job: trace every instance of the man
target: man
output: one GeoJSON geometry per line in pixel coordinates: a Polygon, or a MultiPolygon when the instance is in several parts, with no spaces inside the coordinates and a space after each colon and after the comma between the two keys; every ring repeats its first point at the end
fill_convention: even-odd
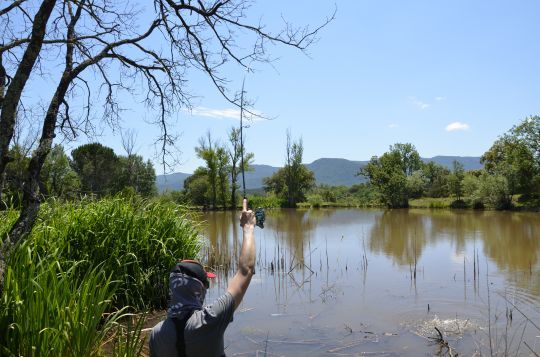
{"type": "Polygon", "coordinates": [[[223,335],[228,325],[232,320],[234,311],[240,304],[255,271],[255,254],[254,229],[256,221],[254,213],[247,209],[247,200],[244,198],[240,224],[243,229],[243,241],[236,274],[229,283],[226,293],[210,305],[203,308],[204,297],[209,286],[208,279],[214,275],[205,272],[202,266],[196,261],[186,260],[179,262],[170,275],[169,285],[170,291],[170,301],[166,320],[159,323],[153,328],[150,337],[150,357],[156,357],[185,356],[189,357],[204,356],[225,356],[223,335]]]}

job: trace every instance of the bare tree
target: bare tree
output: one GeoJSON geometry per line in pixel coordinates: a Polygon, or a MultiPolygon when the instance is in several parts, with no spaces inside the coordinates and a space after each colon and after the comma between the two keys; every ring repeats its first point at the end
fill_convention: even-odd
{"type": "Polygon", "coordinates": [[[135,149],[137,138],[137,133],[132,129],[126,129],[128,130],[121,131],[121,138],[122,146],[128,157],[128,158],[134,155],[136,150],[135,149]]]}
{"type": "Polygon", "coordinates": [[[12,139],[17,107],[23,104],[21,99],[31,73],[59,78],[43,116],[41,135],[38,146],[33,152],[23,193],[23,205],[19,218],[4,241],[6,250],[32,229],[40,205],[39,184],[40,172],[57,132],[72,137],[92,131],[96,114],[113,128],[119,127],[122,109],[117,99],[119,92],[143,92],[145,104],[156,113],[155,123],[162,130],[156,142],[160,146],[162,166],[166,165],[168,156],[174,155],[174,147],[177,137],[170,131],[169,120],[181,107],[190,107],[191,96],[186,82],[190,70],[199,70],[206,74],[224,98],[233,104],[239,106],[238,98],[229,94],[224,68],[228,62],[250,70],[249,64],[271,61],[267,48],[269,43],[291,46],[303,51],[314,41],[319,30],[333,20],[333,15],[317,27],[295,27],[286,21],[276,33],[267,30],[262,23],[249,23],[247,13],[252,2],[248,0],[205,0],[192,1],[154,0],[152,9],[141,9],[129,2],[108,0],[41,0],[38,8],[33,0],[17,0],[0,10],[0,24],[16,24],[20,27],[7,25],[3,33],[4,42],[0,47],[0,93],[5,93],[0,99],[0,175],[9,160],[8,153],[9,144],[12,139]],[[239,37],[251,41],[249,46],[239,46],[239,37]],[[79,105],[83,97],[82,110],[74,109],[74,103],[79,105]],[[60,73],[53,73],[60,63],[63,67],[60,73]]]}

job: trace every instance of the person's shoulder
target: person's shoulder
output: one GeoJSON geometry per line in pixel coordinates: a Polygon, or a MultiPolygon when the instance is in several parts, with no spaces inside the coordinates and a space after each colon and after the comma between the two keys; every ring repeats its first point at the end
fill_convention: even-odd
{"type": "Polygon", "coordinates": [[[234,308],[235,308],[234,299],[231,294],[227,292],[219,297],[212,303],[206,306],[201,310],[195,312],[189,322],[190,327],[195,328],[199,328],[205,325],[210,326],[216,324],[227,324],[233,320],[234,308]]]}
{"type": "Polygon", "coordinates": [[[228,292],[226,292],[218,298],[211,304],[206,306],[204,309],[206,311],[213,314],[217,314],[230,311],[230,310],[234,311],[234,299],[232,295],[228,292]]]}

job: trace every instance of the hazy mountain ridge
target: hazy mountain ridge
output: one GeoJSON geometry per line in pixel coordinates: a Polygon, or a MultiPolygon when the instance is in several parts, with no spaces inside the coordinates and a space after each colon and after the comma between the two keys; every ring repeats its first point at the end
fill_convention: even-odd
{"type": "MultiPolygon", "coordinates": [[[[314,172],[317,184],[338,185],[350,186],[354,184],[365,182],[365,178],[356,175],[361,167],[368,163],[368,161],[355,161],[338,158],[322,158],[305,165],[314,172]]],[[[252,165],[252,170],[245,173],[246,183],[246,189],[256,189],[263,187],[263,178],[270,176],[280,168],[267,165],[252,165]]],[[[421,158],[425,162],[432,161],[450,169],[454,160],[461,162],[464,166],[465,170],[471,170],[483,168],[479,157],[441,156],[436,156],[431,158],[421,158]]],[[[183,182],[190,174],[180,172],[167,175],[158,175],[156,179],[156,184],[159,192],[167,190],[179,190],[183,189],[183,182]]],[[[239,177],[239,182],[241,185],[241,177],[239,177]]]]}

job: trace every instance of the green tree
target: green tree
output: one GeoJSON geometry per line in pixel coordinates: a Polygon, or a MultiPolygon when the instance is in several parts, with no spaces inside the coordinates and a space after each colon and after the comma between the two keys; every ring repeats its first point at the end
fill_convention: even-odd
{"type": "Polygon", "coordinates": [[[426,182],[425,190],[424,194],[429,197],[444,197],[448,196],[448,180],[450,172],[447,168],[432,161],[429,161],[423,165],[421,170],[424,178],[426,182]]]}
{"type": "Polygon", "coordinates": [[[58,144],[53,147],[44,164],[41,174],[41,179],[45,188],[44,192],[53,197],[66,198],[74,198],[81,187],[81,183],[78,175],[72,168],[70,164],[69,159],[62,146],[58,144]]]}
{"type": "Polygon", "coordinates": [[[507,180],[503,175],[492,175],[485,173],[479,177],[479,182],[478,189],[474,198],[496,209],[509,209],[512,205],[511,197],[507,180]]]}
{"type": "Polygon", "coordinates": [[[210,187],[210,195],[212,208],[214,209],[217,207],[218,173],[218,161],[216,153],[216,149],[217,143],[212,140],[210,131],[208,131],[205,138],[204,136],[199,139],[199,146],[195,148],[196,153],[199,158],[205,161],[206,165],[206,172],[208,183],[210,187]]]}
{"type": "Polygon", "coordinates": [[[228,203],[229,175],[230,169],[229,162],[230,164],[228,152],[224,146],[218,145],[215,152],[216,158],[217,189],[219,193],[219,199],[220,205],[224,208],[226,208],[228,203]]]}
{"type": "Polygon", "coordinates": [[[130,154],[132,155],[118,157],[118,165],[116,184],[117,185],[116,190],[120,191],[128,187],[130,187],[137,193],[143,196],[151,196],[157,193],[156,184],[156,176],[154,167],[150,160],[146,161],[140,155],[130,154]]]}
{"type": "Polygon", "coordinates": [[[400,153],[396,151],[391,151],[383,154],[380,158],[375,156],[360,170],[359,174],[368,178],[371,185],[377,189],[381,200],[384,204],[391,208],[408,207],[408,194],[406,185],[407,179],[403,169],[403,165],[400,153]]]}
{"type": "Polygon", "coordinates": [[[510,134],[523,143],[527,147],[534,158],[535,162],[536,169],[540,171],[540,116],[531,116],[512,128],[510,134]]]}
{"type": "Polygon", "coordinates": [[[84,193],[91,193],[99,196],[103,196],[115,192],[116,186],[117,171],[119,167],[119,159],[111,148],[102,145],[98,143],[90,143],[79,147],[72,151],[72,167],[79,177],[81,181],[81,186],[84,193]]]}
{"type": "Polygon", "coordinates": [[[389,147],[390,151],[385,153],[380,157],[374,156],[367,165],[360,169],[359,174],[368,178],[370,182],[378,191],[382,202],[391,208],[408,207],[409,189],[415,184],[417,187],[418,181],[414,179],[410,179],[409,185],[407,185],[408,179],[413,173],[421,168],[421,164],[420,156],[413,145],[408,143],[404,144],[398,143],[389,147]]]}
{"type": "Polygon", "coordinates": [[[303,150],[303,142],[301,138],[296,142],[292,142],[290,136],[290,131],[287,132],[286,155],[286,161],[285,166],[269,177],[264,179],[265,191],[271,191],[275,193],[287,202],[287,207],[295,207],[297,203],[305,201],[307,192],[315,187],[315,180],[314,173],[302,164],[303,150]]]}
{"type": "Polygon", "coordinates": [[[208,179],[208,175],[207,168],[203,167],[200,167],[195,170],[193,174],[188,177],[184,182],[184,191],[186,199],[190,202],[195,205],[207,207],[210,203],[209,195],[210,189],[210,185],[208,179]]]}
{"type": "Polygon", "coordinates": [[[535,176],[538,172],[535,165],[534,155],[526,141],[508,133],[497,140],[487,152],[481,157],[481,161],[484,165],[487,172],[493,175],[501,175],[505,177],[507,181],[510,194],[516,194],[520,193],[524,194],[531,193],[535,176]]]}
{"type": "MultiPolygon", "coordinates": [[[[230,143],[229,151],[230,165],[231,187],[230,209],[236,208],[237,202],[237,191],[239,187],[238,182],[239,176],[242,171],[242,151],[243,153],[243,170],[246,172],[250,170],[254,157],[254,153],[245,153],[245,147],[241,141],[240,133],[240,129],[232,127],[229,133],[229,145],[230,143]]],[[[242,141],[246,138],[242,138],[242,141]]]]}
{"type": "Polygon", "coordinates": [[[265,192],[273,192],[282,200],[287,203],[287,207],[295,207],[297,203],[305,201],[307,193],[315,187],[315,178],[313,172],[308,169],[304,164],[295,171],[294,182],[294,186],[293,190],[290,190],[288,185],[291,182],[287,168],[281,168],[271,176],[263,179],[265,192]],[[292,201],[290,200],[292,196],[292,201]]]}
{"type": "Polygon", "coordinates": [[[454,196],[455,196],[457,201],[461,201],[463,194],[463,181],[465,174],[463,164],[455,160],[453,162],[453,169],[451,173],[448,178],[448,182],[449,192],[454,196]]]}
{"type": "Polygon", "coordinates": [[[417,198],[421,197],[424,193],[427,185],[426,179],[425,178],[420,170],[417,170],[411,175],[406,177],[406,186],[409,198],[417,198]]]}
{"type": "MultiPolygon", "coordinates": [[[[11,160],[7,165],[4,174],[2,192],[3,190],[3,199],[6,201],[12,201],[9,203],[17,207],[20,206],[24,180],[27,174],[30,158],[26,155],[26,151],[23,147],[16,145],[9,150],[9,155],[11,160]]],[[[0,203],[3,207],[5,204],[0,203]]]]}
{"type": "Polygon", "coordinates": [[[421,162],[420,156],[413,144],[407,143],[397,143],[389,147],[390,151],[398,153],[401,159],[401,167],[403,171],[406,176],[410,176],[416,171],[420,169],[422,165],[422,160],[421,162]]]}

